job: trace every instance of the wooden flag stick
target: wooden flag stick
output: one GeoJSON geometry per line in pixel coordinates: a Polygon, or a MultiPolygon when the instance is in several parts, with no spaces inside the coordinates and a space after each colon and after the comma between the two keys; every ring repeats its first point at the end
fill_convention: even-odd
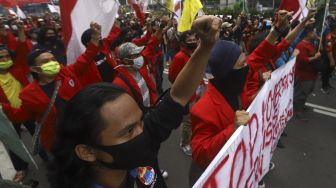
{"type": "Polygon", "coordinates": [[[320,42],[319,47],[319,51],[321,50],[323,38],[323,31],[325,24],[327,13],[328,9],[329,11],[330,0],[327,0],[326,3],[324,15],[322,27],[321,32],[320,42]]]}

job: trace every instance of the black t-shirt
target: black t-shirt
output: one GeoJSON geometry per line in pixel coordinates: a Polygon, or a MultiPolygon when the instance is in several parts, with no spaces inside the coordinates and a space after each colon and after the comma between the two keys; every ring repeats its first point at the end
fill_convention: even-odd
{"type": "MultiPolygon", "coordinates": [[[[144,117],[144,131],[148,131],[152,141],[153,145],[153,150],[157,156],[160,148],[161,143],[167,139],[170,135],[172,130],[178,128],[182,120],[183,116],[188,112],[188,108],[182,106],[174,101],[169,94],[166,94],[162,101],[157,104],[157,106],[150,110],[144,117]]],[[[157,158],[156,159],[148,163],[146,167],[140,167],[128,172],[127,176],[119,188],[134,188],[135,183],[138,188],[163,188],[167,187],[161,174],[157,158]]],[[[102,186],[95,185],[91,188],[97,188],[102,186]]]]}
{"type": "MultiPolygon", "coordinates": [[[[62,115],[66,105],[66,101],[57,95],[56,99],[54,104],[58,112],[58,118],[61,118],[62,115]]],[[[51,101],[51,99],[55,89],[56,83],[55,81],[46,85],[42,85],[40,86],[41,88],[51,101]]]]}
{"type": "Polygon", "coordinates": [[[104,54],[100,54],[96,57],[95,62],[96,60],[96,65],[101,76],[103,81],[106,82],[112,82],[114,77],[113,69],[109,64],[107,60],[105,55],[104,54]]]}

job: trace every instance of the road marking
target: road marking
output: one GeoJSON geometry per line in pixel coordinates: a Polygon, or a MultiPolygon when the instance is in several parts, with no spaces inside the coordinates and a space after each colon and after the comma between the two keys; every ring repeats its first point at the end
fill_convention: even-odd
{"type": "MultiPolygon", "coordinates": [[[[326,107],[310,103],[305,103],[306,107],[307,106],[315,108],[313,110],[314,112],[329,116],[334,117],[336,118],[336,109],[326,107]]],[[[168,69],[164,69],[164,74],[168,75],[168,69]]],[[[205,84],[208,84],[208,79],[204,78],[205,84]]]]}
{"type": "MultiPolygon", "coordinates": [[[[168,75],[169,72],[167,68],[165,68],[163,72],[164,74],[168,75]]],[[[205,84],[208,85],[208,79],[207,78],[203,78],[205,84]]]]}
{"type": "Polygon", "coordinates": [[[308,106],[318,109],[334,113],[336,113],[336,109],[326,107],[310,103],[305,103],[306,106],[308,106]]]}
{"type": "Polygon", "coordinates": [[[329,112],[317,109],[312,110],[317,113],[318,113],[329,116],[336,118],[336,114],[334,113],[329,112]]]}

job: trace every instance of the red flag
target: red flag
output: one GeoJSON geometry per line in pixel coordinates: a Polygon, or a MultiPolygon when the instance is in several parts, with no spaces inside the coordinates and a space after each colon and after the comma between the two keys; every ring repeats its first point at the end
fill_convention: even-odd
{"type": "Polygon", "coordinates": [[[0,5],[4,6],[5,7],[13,7],[18,5],[20,6],[32,3],[48,3],[51,1],[49,0],[0,0],[0,5]]]}
{"type": "Polygon", "coordinates": [[[0,5],[6,7],[13,7],[17,5],[18,1],[19,0],[0,0],[0,5]]]}
{"type": "Polygon", "coordinates": [[[279,10],[283,10],[292,11],[294,12],[293,16],[293,20],[296,20],[303,17],[303,10],[302,8],[306,5],[302,3],[304,1],[296,0],[282,0],[280,5],[279,10]]]}

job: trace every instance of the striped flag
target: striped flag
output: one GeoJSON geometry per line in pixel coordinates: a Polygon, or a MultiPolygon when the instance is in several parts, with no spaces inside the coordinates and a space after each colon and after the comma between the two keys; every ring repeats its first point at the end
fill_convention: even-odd
{"type": "Polygon", "coordinates": [[[178,24],[180,21],[182,10],[182,1],[180,0],[174,0],[174,8],[173,12],[177,15],[175,15],[175,20],[176,18],[178,24]]]}
{"type": "Polygon", "coordinates": [[[77,58],[81,54],[85,51],[85,47],[81,44],[81,36],[83,32],[89,28],[91,21],[99,23],[102,27],[102,37],[107,37],[112,27],[118,12],[119,5],[120,5],[118,0],[59,0],[63,28],[64,42],[67,49],[67,58],[68,64],[74,63],[77,58]]]}
{"type": "Polygon", "coordinates": [[[306,15],[308,12],[306,8],[306,6],[307,0],[282,0],[280,6],[279,5],[279,10],[285,10],[294,12],[293,16],[293,20],[299,20],[306,16],[306,15]]]}

